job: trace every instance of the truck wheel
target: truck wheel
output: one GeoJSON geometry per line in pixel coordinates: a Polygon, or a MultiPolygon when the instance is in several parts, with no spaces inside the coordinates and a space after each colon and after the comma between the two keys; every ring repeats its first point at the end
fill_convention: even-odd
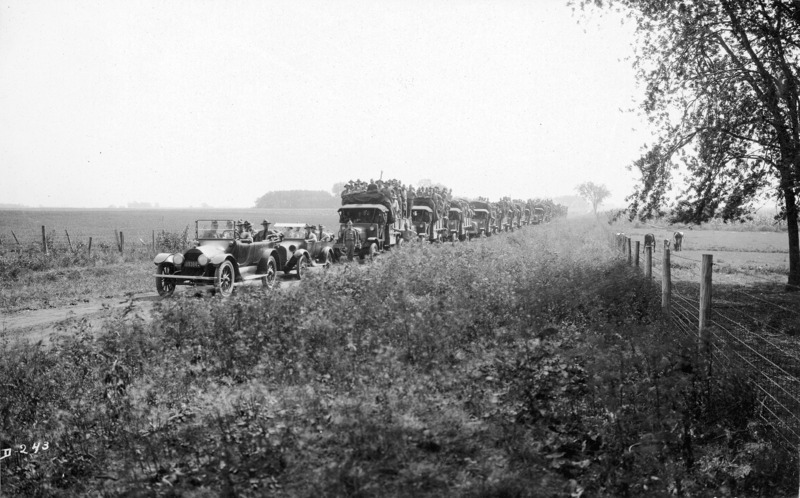
{"type": "Polygon", "coordinates": [[[230,296],[234,292],[235,272],[232,263],[229,261],[225,261],[217,267],[215,274],[214,287],[216,292],[218,292],[221,296],[226,297],[230,296]]]}
{"type": "MultiPolygon", "coordinates": [[[[166,297],[172,295],[175,289],[176,285],[174,280],[156,277],[156,288],[159,296],[166,297]]],[[[166,263],[160,263],[157,268],[157,273],[160,275],[170,275],[174,274],[174,266],[166,263]]]]}

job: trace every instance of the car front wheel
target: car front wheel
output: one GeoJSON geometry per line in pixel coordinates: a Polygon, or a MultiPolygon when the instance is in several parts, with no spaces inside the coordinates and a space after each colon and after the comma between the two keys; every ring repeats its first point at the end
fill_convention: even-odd
{"type": "Polygon", "coordinates": [[[230,296],[234,290],[235,274],[233,266],[230,261],[225,261],[216,268],[214,284],[215,291],[219,293],[221,296],[226,297],[230,296]]]}
{"type": "Polygon", "coordinates": [[[263,287],[270,289],[274,287],[276,281],[277,275],[277,265],[275,260],[271,255],[267,261],[266,267],[265,276],[261,279],[263,287]]]}
{"type": "Polygon", "coordinates": [[[301,256],[295,265],[296,267],[296,278],[301,281],[308,265],[307,260],[305,256],[301,256]]]}
{"type": "MultiPolygon", "coordinates": [[[[174,279],[156,277],[156,288],[159,295],[160,296],[164,297],[172,295],[176,287],[174,279]]],[[[166,263],[160,263],[157,268],[157,273],[160,275],[170,275],[174,274],[174,266],[166,263]]]]}

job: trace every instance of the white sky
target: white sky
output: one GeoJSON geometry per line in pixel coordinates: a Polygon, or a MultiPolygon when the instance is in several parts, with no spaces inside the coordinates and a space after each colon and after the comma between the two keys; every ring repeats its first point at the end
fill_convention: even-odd
{"type": "Polygon", "coordinates": [[[564,0],[400,0],[108,1],[21,0],[0,2],[0,202],[52,207],[103,207],[137,201],[168,207],[208,204],[221,207],[250,207],[258,197],[270,190],[305,189],[330,191],[334,182],[383,176],[412,184],[425,177],[451,187],[457,195],[520,198],[574,195],[576,185],[587,180],[606,184],[614,196],[605,204],[621,204],[636,179],[625,169],[648,138],[638,117],[621,112],[638,101],[630,62],[621,59],[629,55],[632,29],[611,18],[579,23],[564,0]]]}

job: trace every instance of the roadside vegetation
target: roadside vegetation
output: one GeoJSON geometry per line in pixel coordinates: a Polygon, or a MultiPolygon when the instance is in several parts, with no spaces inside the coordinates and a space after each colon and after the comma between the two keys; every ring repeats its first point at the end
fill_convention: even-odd
{"type": "MultiPolygon", "coordinates": [[[[128,293],[146,292],[153,290],[153,269],[152,261],[154,254],[152,248],[144,245],[129,244],[121,253],[116,246],[99,242],[90,249],[82,241],[71,246],[56,240],[52,231],[47,238],[48,254],[43,253],[41,243],[22,246],[0,246],[0,280],[5,284],[0,291],[0,311],[9,312],[65,306],[95,299],[123,296],[128,293]]],[[[162,232],[157,235],[156,244],[160,251],[170,252],[184,250],[190,242],[188,228],[180,232],[162,232]]]]}
{"type": "Polygon", "coordinates": [[[140,318],[133,305],[98,334],[78,324],[48,345],[2,342],[0,369],[0,448],[16,448],[2,463],[2,492],[18,496],[62,496],[112,494],[287,496],[780,496],[797,488],[797,459],[775,444],[754,416],[755,398],[737,372],[709,370],[694,354],[694,343],[661,323],[659,293],[614,256],[612,235],[604,228],[589,222],[533,227],[472,243],[410,246],[365,265],[343,265],[312,275],[301,285],[274,292],[245,287],[230,299],[178,297],[157,304],[152,321],[140,318]],[[22,455],[16,447],[46,441],[49,449],[22,455]]]}

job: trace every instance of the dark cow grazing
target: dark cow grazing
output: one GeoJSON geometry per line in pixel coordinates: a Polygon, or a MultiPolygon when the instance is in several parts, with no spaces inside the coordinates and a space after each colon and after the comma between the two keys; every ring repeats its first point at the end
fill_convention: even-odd
{"type": "Polygon", "coordinates": [[[677,251],[681,251],[682,249],[682,243],[684,235],[683,232],[677,231],[673,233],[674,245],[674,250],[677,251]]]}
{"type": "Polygon", "coordinates": [[[645,249],[645,252],[647,247],[651,247],[653,252],[654,250],[655,252],[655,235],[651,233],[649,233],[644,235],[644,251],[645,249]]]}

